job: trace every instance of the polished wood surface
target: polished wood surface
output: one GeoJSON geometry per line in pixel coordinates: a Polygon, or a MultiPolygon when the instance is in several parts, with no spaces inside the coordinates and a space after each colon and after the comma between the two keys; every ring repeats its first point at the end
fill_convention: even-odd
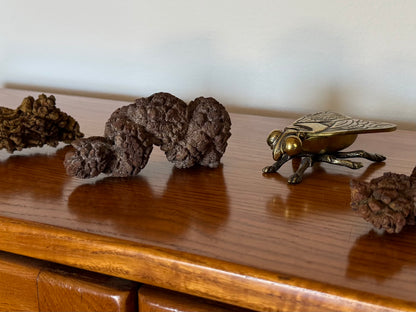
{"type": "MultiPolygon", "coordinates": [[[[140,282],[256,310],[311,311],[372,310],[416,310],[416,230],[413,226],[394,236],[375,230],[351,210],[349,184],[350,178],[371,179],[388,171],[409,174],[416,163],[416,132],[399,130],[392,133],[361,134],[351,149],[362,149],[387,155],[387,162],[376,164],[363,160],[364,167],[357,170],[326,164],[316,165],[306,173],[304,181],[298,185],[287,185],[287,178],[294,170],[288,163],[277,174],[263,175],[260,170],[273,161],[265,141],[269,131],[289,124],[294,120],[232,114],[232,135],[220,169],[199,168],[180,170],[173,167],[159,150],[154,149],[148,164],[136,178],[113,178],[102,176],[89,180],[80,180],[66,176],[62,161],[69,148],[62,145],[57,148],[44,147],[23,151],[12,155],[0,150],[0,249],[140,282]]],[[[88,136],[102,134],[105,122],[113,110],[128,103],[87,98],[56,95],[58,107],[78,120],[82,131],[88,136]]],[[[26,95],[39,93],[2,89],[0,93],[0,106],[16,107],[26,95]]]]}

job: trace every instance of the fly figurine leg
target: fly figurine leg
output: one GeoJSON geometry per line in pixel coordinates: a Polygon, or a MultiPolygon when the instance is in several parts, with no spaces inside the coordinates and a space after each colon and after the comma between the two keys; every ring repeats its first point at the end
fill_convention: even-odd
{"type": "Polygon", "coordinates": [[[337,165],[344,166],[353,169],[357,169],[362,167],[363,165],[362,166],[361,162],[356,162],[349,160],[343,159],[339,159],[334,155],[336,154],[322,154],[324,155],[320,155],[317,161],[320,162],[324,162],[337,165]]]}
{"type": "Polygon", "coordinates": [[[364,158],[371,161],[380,162],[385,160],[386,158],[385,156],[375,153],[369,153],[363,150],[355,150],[357,151],[343,152],[338,152],[334,154],[337,158],[364,158]]]}
{"type": "Polygon", "coordinates": [[[278,171],[283,164],[284,164],[291,159],[292,159],[292,157],[286,154],[283,154],[273,165],[264,167],[262,170],[263,173],[274,173],[278,171]]]}
{"type": "Polygon", "coordinates": [[[352,169],[357,169],[363,166],[360,162],[355,162],[350,160],[342,159],[343,158],[364,158],[372,161],[379,162],[384,161],[386,158],[382,155],[374,153],[369,153],[365,151],[361,150],[346,152],[339,152],[332,154],[328,154],[320,155],[317,161],[330,163],[337,165],[345,166],[352,169]]]}
{"type": "Polygon", "coordinates": [[[313,165],[313,156],[305,155],[307,156],[302,157],[301,163],[300,163],[299,167],[293,175],[289,177],[288,182],[290,184],[297,184],[301,182],[303,178],[303,173],[304,175],[305,170],[313,165]]]}

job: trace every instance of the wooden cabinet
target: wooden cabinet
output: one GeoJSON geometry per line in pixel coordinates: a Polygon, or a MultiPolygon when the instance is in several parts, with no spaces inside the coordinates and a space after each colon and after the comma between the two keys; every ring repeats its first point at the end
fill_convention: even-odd
{"type": "MultiPolygon", "coordinates": [[[[370,180],[388,171],[409,174],[415,165],[416,145],[416,132],[403,130],[393,132],[360,135],[351,148],[384,154],[388,158],[384,163],[373,164],[365,160],[363,168],[357,170],[326,164],[316,164],[306,172],[304,181],[298,185],[287,185],[287,179],[294,170],[288,162],[277,174],[263,175],[260,169],[272,163],[271,153],[265,141],[270,130],[284,127],[293,121],[288,119],[232,114],[232,135],[220,167],[216,169],[202,168],[176,169],[156,147],[147,165],[137,177],[125,178],[98,177],[90,180],[69,178],[62,163],[69,146],[35,148],[11,154],[0,150],[0,310],[56,310],[80,307],[84,310],[135,310],[139,304],[145,309],[167,309],[173,305],[184,311],[202,306],[218,309],[230,307],[266,311],[416,311],[416,227],[410,227],[398,234],[391,235],[375,229],[350,209],[350,179],[370,180]]],[[[106,120],[113,111],[126,102],[68,96],[56,94],[56,101],[59,108],[76,118],[86,136],[102,135],[106,120]]],[[[0,89],[1,106],[16,107],[24,97],[35,92],[0,89]]]]}
{"type": "Polygon", "coordinates": [[[141,284],[110,276],[73,268],[4,252],[0,252],[0,311],[93,311],[102,312],[106,311],[123,312],[168,312],[172,311],[185,312],[224,312],[228,311],[241,312],[250,312],[249,310],[168,290],[141,284]]]}

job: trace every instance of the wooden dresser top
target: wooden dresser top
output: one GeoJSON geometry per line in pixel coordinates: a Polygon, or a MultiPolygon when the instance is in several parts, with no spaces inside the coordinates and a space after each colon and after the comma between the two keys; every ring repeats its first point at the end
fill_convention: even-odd
{"type": "MultiPolygon", "coordinates": [[[[416,310],[416,227],[410,227],[398,234],[389,234],[376,231],[351,210],[349,182],[353,177],[368,180],[390,171],[409,175],[416,163],[416,132],[401,130],[392,132],[360,135],[351,148],[384,154],[387,162],[375,164],[363,159],[364,167],[357,170],[326,164],[316,165],[306,172],[304,181],[298,185],[290,185],[285,181],[294,172],[290,162],[284,165],[277,174],[263,175],[260,170],[273,162],[266,138],[271,129],[283,128],[293,121],[288,119],[232,114],[232,134],[220,168],[175,169],[158,148],[154,149],[148,164],[137,177],[127,178],[100,177],[85,181],[67,176],[62,162],[69,146],[34,148],[10,155],[4,150],[0,151],[0,249],[6,251],[124,278],[258,310],[337,311],[363,309],[374,311],[385,309],[416,310]]],[[[115,109],[128,103],[118,101],[60,95],[55,95],[58,107],[78,120],[82,131],[88,136],[102,134],[106,120],[115,109]]],[[[0,106],[16,108],[27,95],[37,96],[39,92],[0,89],[0,106]]]]}

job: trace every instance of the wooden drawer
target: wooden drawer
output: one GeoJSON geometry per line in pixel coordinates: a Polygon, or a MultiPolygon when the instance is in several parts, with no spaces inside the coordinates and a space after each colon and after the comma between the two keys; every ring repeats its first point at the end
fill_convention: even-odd
{"type": "Polygon", "coordinates": [[[38,279],[39,307],[40,311],[130,311],[137,311],[137,284],[132,282],[112,277],[70,268],[48,268],[41,272],[38,279]]]}
{"type": "Polygon", "coordinates": [[[197,312],[207,311],[212,312],[219,312],[232,311],[243,312],[248,310],[196,297],[145,285],[141,287],[136,283],[108,276],[37,260],[0,251],[0,311],[138,311],[166,312],[170,311],[197,312]]]}
{"type": "Polygon", "coordinates": [[[4,252],[0,252],[0,311],[38,311],[37,288],[37,278],[43,266],[42,262],[23,257],[10,254],[4,252]]]}
{"type": "Polygon", "coordinates": [[[53,264],[7,253],[0,252],[0,311],[137,311],[137,296],[138,284],[130,281],[53,264]]]}
{"type": "Polygon", "coordinates": [[[145,285],[139,289],[139,312],[169,312],[173,311],[180,312],[224,312],[228,311],[243,312],[249,312],[249,310],[209,300],[188,295],[154,287],[145,285]]]}

